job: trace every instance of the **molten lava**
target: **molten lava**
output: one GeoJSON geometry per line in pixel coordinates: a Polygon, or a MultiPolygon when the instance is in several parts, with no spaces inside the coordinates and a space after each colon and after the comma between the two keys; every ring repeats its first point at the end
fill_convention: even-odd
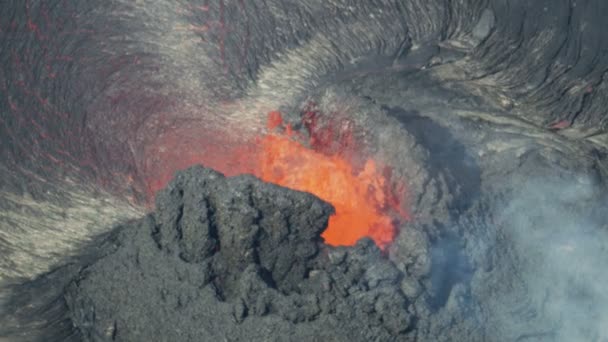
{"type": "MultiPolygon", "coordinates": [[[[388,214],[386,209],[390,204],[387,194],[389,183],[372,159],[366,161],[362,170],[357,173],[349,161],[338,154],[327,155],[308,148],[294,138],[289,125],[287,125],[285,134],[269,134],[262,139],[257,176],[266,181],[296,190],[309,192],[332,204],[336,213],[330,218],[328,226],[322,236],[329,245],[353,245],[362,237],[370,237],[381,247],[387,246],[395,237],[394,219],[388,214]]],[[[268,128],[272,129],[282,125],[282,120],[277,112],[271,112],[268,119],[268,128]]]]}
{"type": "Polygon", "coordinates": [[[273,183],[296,190],[309,192],[332,204],[335,209],[335,214],[331,217],[327,228],[323,235],[326,242],[332,245],[353,245],[356,241],[365,236],[370,236],[379,246],[384,246],[392,241],[394,236],[394,230],[391,217],[383,214],[378,209],[384,205],[385,199],[382,189],[386,187],[386,180],[377,172],[375,163],[369,159],[362,172],[355,174],[351,165],[339,157],[335,156],[327,156],[309,149],[301,144],[286,137],[269,135],[262,140],[262,153],[260,163],[259,177],[265,181],[273,183]]]}
{"type": "MultiPolygon", "coordinates": [[[[227,175],[251,173],[263,180],[292,189],[311,193],[332,204],[335,209],[335,214],[331,216],[326,230],[322,235],[326,243],[333,245],[354,245],[361,237],[371,237],[379,247],[384,248],[392,242],[395,236],[395,223],[399,220],[409,220],[408,216],[397,199],[406,195],[401,191],[397,194],[393,191],[389,175],[371,159],[365,160],[356,168],[349,156],[349,145],[353,139],[352,134],[334,137],[335,126],[330,126],[319,129],[316,113],[309,112],[304,116],[303,125],[308,131],[308,135],[295,132],[290,125],[285,125],[280,112],[271,112],[268,116],[268,125],[269,133],[259,138],[255,144],[249,144],[245,147],[226,144],[210,144],[210,140],[206,139],[207,143],[201,145],[218,147],[219,151],[200,150],[185,148],[177,137],[189,136],[182,132],[158,142],[159,149],[156,164],[180,169],[198,163],[214,168],[227,175]],[[175,154],[168,151],[185,151],[185,153],[175,154]]],[[[175,170],[162,169],[161,173],[152,178],[149,183],[153,192],[159,190],[168,181],[175,170]]],[[[189,144],[194,141],[190,137],[189,144]]]]}

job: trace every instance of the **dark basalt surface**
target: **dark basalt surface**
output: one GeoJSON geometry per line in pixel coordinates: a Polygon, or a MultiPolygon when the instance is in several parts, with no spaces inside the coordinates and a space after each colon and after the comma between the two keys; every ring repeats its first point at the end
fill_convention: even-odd
{"type": "Polygon", "coordinates": [[[363,239],[355,246],[334,248],[323,245],[321,235],[334,208],[311,195],[271,185],[249,176],[227,178],[209,169],[194,167],[178,174],[169,186],[157,196],[155,213],[117,229],[106,243],[110,247],[103,251],[104,257],[83,269],[68,287],[65,294],[74,325],[86,340],[129,341],[153,340],[158,341],[301,341],[305,340],[362,341],[405,339],[415,328],[415,318],[412,314],[409,301],[399,287],[404,275],[380,251],[370,239],[363,239]]]}

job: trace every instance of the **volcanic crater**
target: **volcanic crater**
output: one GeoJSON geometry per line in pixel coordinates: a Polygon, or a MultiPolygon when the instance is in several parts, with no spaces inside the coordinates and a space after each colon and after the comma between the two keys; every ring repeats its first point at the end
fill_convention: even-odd
{"type": "Polygon", "coordinates": [[[0,110],[0,340],[23,341],[603,341],[608,339],[607,295],[608,229],[606,80],[608,58],[603,28],[608,6],[604,1],[402,0],[273,1],[205,0],[9,1],[0,8],[0,110]]]}

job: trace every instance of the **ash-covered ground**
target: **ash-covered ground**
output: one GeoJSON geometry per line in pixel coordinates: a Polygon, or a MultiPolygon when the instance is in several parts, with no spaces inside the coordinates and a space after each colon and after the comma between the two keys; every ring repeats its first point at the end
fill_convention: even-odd
{"type": "Polygon", "coordinates": [[[607,43],[604,30],[608,2],[601,0],[293,0],[140,0],[6,0],[0,9],[0,341],[162,340],[541,341],[608,341],[608,271],[608,187],[607,43]],[[269,111],[279,110],[299,133],[302,114],[312,102],[324,122],[349,123],[359,154],[390,167],[394,181],[408,190],[397,202],[411,215],[398,223],[395,241],[383,252],[366,239],[351,247],[327,247],[319,237],[332,208],[313,196],[261,182],[250,176],[230,177],[256,168],[240,160],[228,158],[237,146],[244,155],[254,154],[269,111]],[[191,168],[171,180],[174,173],[197,163],[223,172],[228,179],[208,169],[191,168]]]}

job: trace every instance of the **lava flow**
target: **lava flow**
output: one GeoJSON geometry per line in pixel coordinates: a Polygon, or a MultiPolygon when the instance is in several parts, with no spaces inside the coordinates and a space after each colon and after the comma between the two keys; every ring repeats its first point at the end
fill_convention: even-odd
{"type": "MultiPolygon", "coordinates": [[[[322,236],[329,245],[353,245],[361,238],[366,236],[371,238],[381,247],[387,246],[394,238],[395,233],[394,220],[385,210],[390,199],[386,192],[388,188],[388,181],[372,159],[366,161],[362,170],[357,173],[349,161],[338,154],[325,154],[307,147],[298,141],[287,124],[284,134],[269,134],[262,139],[258,175],[263,180],[296,190],[309,192],[332,204],[336,213],[330,218],[328,226],[322,236]]],[[[283,124],[279,114],[274,112],[269,115],[268,125],[271,130],[283,124]]],[[[319,141],[318,137],[311,144],[319,141]]],[[[315,136],[310,136],[313,141],[315,136]]]]}
{"type": "MultiPolygon", "coordinates": [[[[159,165],[170,165],[181,168],[198,163],[211,167],[227,175],[251,173],[262,180],[296,190],[308,192],[332,204],[335,209],[335,214],[331,216],[326,230],[322,235],[326,243],[333,245],[354,245],[361,237],[371,237],[379,247],[384,248],[392,242],[395,236],[395,226],[398,221],[408,220],[408,214],[403,210],[399,199],[405,196],[403,188],[396,193],[392,188],[390,175],[372,159],[365,160],[355,166],[352,159],[349,155],[352,151],[352,132],[347,124],[346,134],[335,134],[336,128],[331,126],[321,128],[317,121],[318,113],[309,111],[304,116],[302,124],[308,130],[308,134],[294,131],[289,124],[284,124],[280,112],[270,112],[268,119],[268,133],[258,138],[255,144],[249,145],[245,148],[228,144],[220,144],[222,151],[208,151],[198,154],[174,154],[168,151],[179,150],[194,151],[183,147],[177,138],[163,141],[156,157],[162,161],[159,165]]],[[[156,175],[153,182],[154,192],[164,186],[174,170],[163,169],[160,175],[156,175]]]]}

